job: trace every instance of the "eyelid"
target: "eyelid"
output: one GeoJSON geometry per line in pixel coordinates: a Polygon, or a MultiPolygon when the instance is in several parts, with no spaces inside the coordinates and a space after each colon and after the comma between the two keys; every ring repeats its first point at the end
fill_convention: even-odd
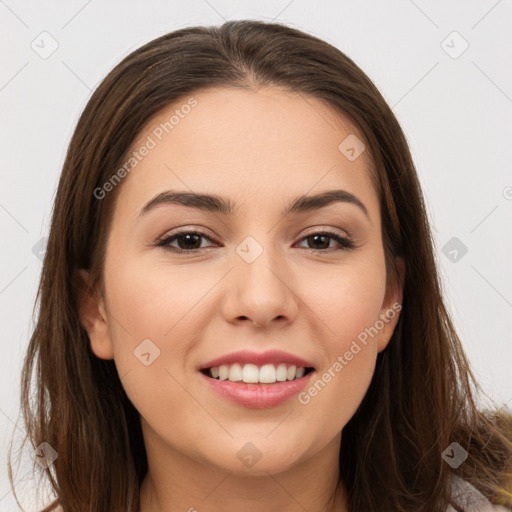
{"type": "MultiPolygon", "coordinates": [[[[359,246],[347,231],[343,230],[344,234],[341,234],[333,228],[320,227],[316,226],[298,238],[294,245],[301,242],[314,235],[326,236],[336,242],[337,246],[325,249],[303,248],[310,252],[317,253],[324,253],[328,254],[334,252],[356,250],[359,246]]],[[[185,236],[188,234],[194,234],[218,245],[219,243],[216,238],[206,233],[201,229],[191,227],[187,228],[182,227],[167,233],[157,239],[156,243],[150,244],[178,254],[194,254],[209,247],[202,247],[195,249],[182,249],[171,246],[169,241],[173,242],[181,236],[185,236]]]]}
{"type": "MultiPolygon", "coordinates": [[[[335,235],[352,239],[353,238],[350,232],[346,229],[336,228],[328,226],[324,226],[320,225],[321,226],[314,226],[310,228],[303,234],[301,238],[304,237],[310,236],[314,234],[321,233],[327,233],[335,235]]],[[[294,238],[296,238],[300,235],[301,231],[300,230],[294,238]]]]}
{"type": "MultiPolygon", "coordinates": [[[[179,226],[169,231],[166,231],[162,236],[158,237],[157,242],[168,237],[179,234],[195,233],[200,234],[211,241],[218,243],[216,237],[205,232],[205,228],[203,226],[191,224],[192,225],[179,226]]],[[[354,238],[348,229],[337,228],[325,225],[319,225],[310,227],[302,236],[301,239],[308,236],[322,232],[324,232],[338,236],[347,238],[352,240],[354,238]]],[[[303,230],[299,230],[292,238],[297,239],[303,230]]]]}
{"type": "Polygon", "coordinates": [[[200,225],[188,224],[183,226],[178,226],[169,230],[166,230],[162,235],[157,238],[156,242],[169,237],[172,236],[191,233],[194,234],[199,234],[213,241],[216,241],[216,237],[214,235],[210,234],[210,230],[200,225]]]}

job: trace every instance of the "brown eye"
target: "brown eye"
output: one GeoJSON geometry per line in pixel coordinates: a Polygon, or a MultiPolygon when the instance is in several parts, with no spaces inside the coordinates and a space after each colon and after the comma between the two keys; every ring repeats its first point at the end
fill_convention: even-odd
{"type": "Polygon", "coordinates": [[[306,236],[300,241],[307,241],[308,245],[306,248],[314,251],[325,252],[329,252],[332,250],[349,250],[355,248],[354,243],[348,238],[342,237],[335,233],[324,231],[325,232],[314,233],[306,236]],[[330,247],[330,243],[334,240],[338,245],[338,247],[330,247]]]}
{"type": "Polygon", "coordinates": [[[179,252],[193,252],[198,251],[201,247],[201,238],[211,241],[213,240],[205,234],[197,231],[183,231],[165,237],[157,242],[156,246],[167,248],[167,249],[179,252]],[[171,244],[176,241],[178,243],[178,247],[172,246],[171,244]]]}
{"type": "MultiPolygon", "coordinates": [[[[208,247],[202,246],[202,238],[215,243],[208,235],[199,231],[182,231],[164,237],[157,242],[156,246],[166,248],[164,249],[179,253],[192,253],[208,247]]],[[[316,252],[328,252],[342,250],[350,250],[356,247],[354,243],[348,238],[342,237],[336,233],[326,231],[314,233],[308,235],[300,240],[300,242],[306,241],[307,245],[306,249],[316,252]],[[331,247],[332,240],[337,246],[331,247]]]]}

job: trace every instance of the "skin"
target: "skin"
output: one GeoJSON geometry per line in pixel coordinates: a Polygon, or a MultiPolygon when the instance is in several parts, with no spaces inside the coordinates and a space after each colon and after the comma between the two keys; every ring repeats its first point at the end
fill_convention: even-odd
{"type": "MultiPolygon", "coordinates": [[[[379,201],[370,181],[368,150],[351,162],[337,148],[350,133],[364,139],[348,120],[320,100],[270,87],[252,91],[229,88],[207,90],[193,95],[199,104],[123,179],[109,236],[104,271],[106,296],[85,295],[81,304],[81,321],[89,333],[92,349],[98,358],[114,359],[126,393],[140,413],[150,469],[141,487],[141,512],[181,510],[214,511],[347,511],[346,490],[339,478],[338,462],[342,430],[362,401],[374,371],[377,354],[386,347],[400,314],[396,314],[307,405],[294,398],[268,409],[251,409],[229,402],[209,389],[197,368],[208,360],[241,349],[264,350],[278,348],[315,363],[315,381],[344,354],[362,331],[371,326],[396,303],[401,304],[402,290],[397,285],[387,289],[379,201]],[[138,218],[141,208],[157,194],[170,190],[216,194],[229,199],[237,206],[232,216],[171,204],[162,205],[138,218]],[[357,196],[368,209],[369,218],[354,204],[338,202],[318,210],[282,217],[280,211],[296,197],[341,188],[357,196]],[[181,239],[171,243],[175,248],[202,247],[195,253],[181,254],[153,245],[166,234],[197,229],[213,239],[199,238],[196,246],[181,239]],[[248,235],[256,239],[264,251],[253,263],[247,263],[235,250],[248,235]],[[148,337],[160,350],[160,355],[147,367],[133,355],[138,345],[148,337]],[[331,237],[316,241],[305,238],[326,228],[355,241],[357,248],[346,252],[331,237]],[[261,452],[260,461],[247,468],[236,454],[249,441],[261,452]]],[[[134,150],[186,100],[181,101],[156,114],[134,143],[134,150]]],[[[403,276],[403,261],[396,260],[403,276]]]]}

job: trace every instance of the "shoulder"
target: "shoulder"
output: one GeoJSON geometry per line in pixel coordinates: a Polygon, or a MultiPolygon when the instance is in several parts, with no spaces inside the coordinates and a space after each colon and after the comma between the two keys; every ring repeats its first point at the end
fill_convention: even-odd
{"type": "MultiPolygon", "coordinates": [[[[454,475],[453,474],[451,489],[452,498],[456,505],[461,508],[464,512],[511,512],[511,509],[498,505],[494,505],[477,489],[468,482],[454,475]]],[[[446,511],[447,512],[456,512],[456,509],[450,505],[446,511]]]]}

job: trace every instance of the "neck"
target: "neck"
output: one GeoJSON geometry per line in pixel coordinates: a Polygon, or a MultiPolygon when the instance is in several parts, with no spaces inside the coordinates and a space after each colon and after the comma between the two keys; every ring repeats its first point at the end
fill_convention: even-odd
{"type": "Polygon", "coordinates": [[[154,432],[145,432],[145,442],[149,468],[140,490],[140,512],[168,512],[178,510],[193,512],[237,512],[241,510],[248,512],[272,511],[287,512],[295,512],[299,510],[314,510],[320,512],[348,512],[345,487],[339,478],[339,450],[341,435],[336,436],[329,444],[311,458],[298,462],[292,467],[284,471],[272,472],[257,476],[237,472],[233,472],[186,457],[183,453],[178,452],[158,438],[154,432]]]}

